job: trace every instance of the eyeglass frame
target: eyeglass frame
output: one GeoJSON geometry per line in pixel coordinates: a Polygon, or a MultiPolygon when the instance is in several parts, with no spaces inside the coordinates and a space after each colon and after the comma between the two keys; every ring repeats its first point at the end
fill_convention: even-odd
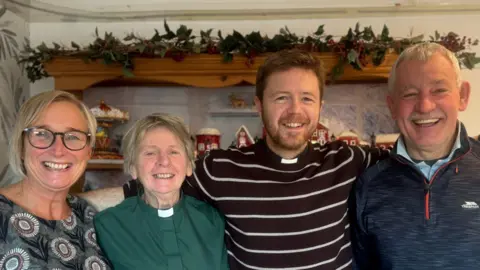
{"type": "Polygon", "coordinates": [[[91,139],[92,134],[82,131],[78,130],[74,130],[65,132],[54,132],[46,128],[33,126],[35,127],[31,127],[25,128],[24,127],[23,132],[28,134],[27,135],[28,141],[31,146],[38,149],[47,149],[52,146],[55,142],[57,137],[57,135],[61,136],[62,140],[61,138],[62,143],[65,147],[66,148],[71,151],[78,151],[82,150],[87,146],[91,139]],[[43,129],[48,131],[52,133],[53,135],[53,139],[50,145],[46,147],[38,147],[33,145],[28,135],[33,129],[43,129]],[[72,132],[72,131],[79,132],[84,134],[87,136],[87,140],[85,144],[82,148],[78,149],[72,149],[67,146],[64,139],[65,133],[72,132]]]}

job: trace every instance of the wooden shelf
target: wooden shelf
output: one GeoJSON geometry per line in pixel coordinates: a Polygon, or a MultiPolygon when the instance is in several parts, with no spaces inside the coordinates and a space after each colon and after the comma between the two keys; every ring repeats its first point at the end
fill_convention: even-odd
{"type": "Polygon", "coordinates": [[[213,109],[209,111],[209,114],[213,116],[222,117],[258,117],[259,115],[256,109],[252,108],[239,109],[229,108],[225,108],[221,109],[213,109]]]}
{"type": "Polygon", "coordinates": [[[117,160],[111,159],[113,160],[103,159],[93,159],[88,162],[87,166],[87,170],[122,170],[124,161],[122,160],[117,160]]]}
{"type": "MultiPolygon", "coordinates": [[[[55,88],[59,90],[74,91],[81,91],[98,84],[118,81],[122,85],[126,82],[141,84],[152,84],[165,83],[207,88],[219,88],[243,84],[255,84],[257,68],[265,61],[267,55],[262,55],[255,58],[255,63],[251,66],[247,66],[245,57],[235,55],[232,62],[224,63],[221,55],[197,54],[186,57],[181,63],[169,58],[133,58],[134,77],[128,78],[124,76],[121,66],[116,65],[107,66],[100,61],[94,61],[87,63],[82,59],[70,57],[58,57],[44,64],[45,69],[55,80],[55,88]]],[[[374,82],[386,82],[392,65],[398,56],[393,53],[386,55],[384,62],[378,66],[369,65],[360,71],[354,69],[349,65],[345,67],[344,73],[337,82],[359,82],[363,81],[374,82]]],[[[339,60],[333,53],[316,53],[317,57],[322,60],[329,73],[339,60]]]]}

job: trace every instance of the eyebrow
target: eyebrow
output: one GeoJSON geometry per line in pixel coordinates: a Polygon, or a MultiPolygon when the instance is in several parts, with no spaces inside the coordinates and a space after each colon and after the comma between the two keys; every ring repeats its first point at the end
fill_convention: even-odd
{"type": "MultiPolygon", "coordinates": [[[[65,132],[74,131],[85,133],[89,134],[89,131],[85,131],[71,127],[67,127],[65,132]]],[[[51,130],[51,127],[47,125],[38,125],[40,126],[36,126],[34,127],[41,128],[51,130]]]]}

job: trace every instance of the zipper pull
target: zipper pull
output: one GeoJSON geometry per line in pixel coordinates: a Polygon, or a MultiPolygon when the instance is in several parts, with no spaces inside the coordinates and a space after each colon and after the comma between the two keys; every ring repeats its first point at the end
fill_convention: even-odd
{"type": "Polygon", "coordinates": [[[458,164],[456,164],[455,173],[458,174],[459,170],[458,168],[458,164]]]}
{"type": "Polygon", "coordinates": [[[425,182],[424,185],[424,195],[428,194],[430,190],[431,187],[430,184],[425,182]]]}

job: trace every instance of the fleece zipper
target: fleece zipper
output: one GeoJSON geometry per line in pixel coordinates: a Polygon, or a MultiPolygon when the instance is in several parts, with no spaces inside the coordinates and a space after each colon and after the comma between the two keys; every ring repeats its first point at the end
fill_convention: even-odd
{"type": "Polygon", "coordinates": [[[421,175],[424,181],[424,192],[425,218],[427,221],[430,220],[430,204],[431,188],[434,181],[439,172],[441,171],[449,165],[459,160],[469,153],[472,149],[470,147],[469,150],[452,160],[444,164],[436,170],[430,181],[410,162],[404,158],[400,156],[396,158],[399,162],[405,165],[412,167],[413,170],[421,175]]]}

